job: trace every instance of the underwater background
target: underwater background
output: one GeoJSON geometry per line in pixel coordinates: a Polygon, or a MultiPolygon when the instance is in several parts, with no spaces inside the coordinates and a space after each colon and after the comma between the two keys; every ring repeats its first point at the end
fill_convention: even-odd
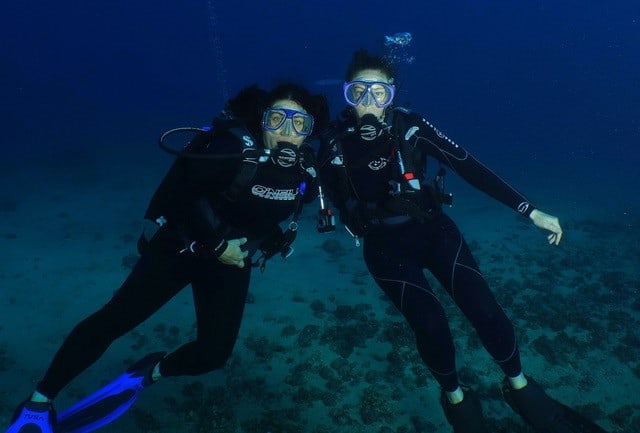
{"type": "MultiPolygon", "coordinates": [[[[557,1],[501,2],[482,0],[368,2],[257,0],[230,3],[217,0],[76,2],[67,0],[50,2],[5,0],[0,7],[0,124],[3,131],[0,182],[0,429],[8,426],[14,407],[31,392],[67,333],[80,320],[106,302],[123,281],[136,257],[135,246],[148,200],[173,159],[156,147],[158,134],[175,126],[206,126],[232,94],[254,81],[266,87],[290,78],[328,96],[334,117],[343,108],[341,82],[353,50],[363,47],[383,55],[385,36],[410,31],[411,43],[395,50],[400,74],[397,102],[418,112],[520,190],[540,209],[559,217],[566,234],[558,248],[547,245],[545,233],[452,175],[446,180],[456,202],[447,212],[458,222],[496,296],[517,328],[525,372],[539,380],[553,397],[585,413],[611,432],[640,432],[640,233],[640,55],[640,8],[635,0],[600,2],[557,1]]],[[[103,432],[384,433],[450,432],[439,404],[439,388],[419,359],[409,327],[368,276],[360,253],[342,227],[330,234],[317,234],[314,205],[307,207],[293,257],[269,261],[265,274],[255,272],[238,344],[226,368],[204,376],[164,380],[141,395],[133,408],[103,432]]],[[[59,410],[101,386],[147,352],[173,349],[194,336],[190,291],[186,289],[156,315],[119,341],[92,367],[71,383],[55,402],[59,410]]],[[[461,379],[480,394],[487,419],[495,432],[531,432],[500,396],[501,375],[470,326],[443,291],[432,281],[451,319],[461,379]]]]}

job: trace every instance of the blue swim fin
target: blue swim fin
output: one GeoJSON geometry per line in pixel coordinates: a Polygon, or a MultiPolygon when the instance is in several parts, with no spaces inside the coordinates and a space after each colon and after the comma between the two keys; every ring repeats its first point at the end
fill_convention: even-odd
{"type": "Polygon", "coordinates": [[[116,419],[129,409],[143,389],[152,384],[151,373],[155,365],[165,356],[166,352],[156,352],[148,355],[135,363],[124,373],[110,383],[65,410],[58,415],[55,433],[87,433],[102,427],[116,419]]]}
{"type": "Polygon", "coordinates": [[[38,402],[34,402],[27,400],[20,405],[16,410],[12,424],[5,433],[56,433],[55,427],[56,423],[56,413],[51,403],[38,402]]]}

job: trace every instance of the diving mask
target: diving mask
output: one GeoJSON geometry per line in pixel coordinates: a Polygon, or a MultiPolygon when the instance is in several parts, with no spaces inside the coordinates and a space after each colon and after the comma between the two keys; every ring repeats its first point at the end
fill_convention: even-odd
{"type": "Polygon", "coordinates": [[[361,104],[367,106],[373,103],[379,108],[384,108],[390,105],[393,100],[395,92],[395,87],[388,83],[381,81],[368,81],[357,80],[349,82],[345,82],[343,87],[345,100],[349,105],[354,106],[361,104]]]}
{"type": "Polygon", "coordinates": [[[283,135],[290,135],[293,129],[297,135],[306,136],[310,135],[313,129],[314,120],[312,115],[297,110],[282,108],[271,107],[264,111],[262,121],[262,129],[269,131],[276,131],[284,127],[283,135]]]}

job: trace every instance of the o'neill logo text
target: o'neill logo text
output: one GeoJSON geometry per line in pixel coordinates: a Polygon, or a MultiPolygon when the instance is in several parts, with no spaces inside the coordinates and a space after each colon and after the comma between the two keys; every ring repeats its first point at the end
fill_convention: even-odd
{"type": "Polygon", "coordinates": [[[259,197],[270,200],[277,200],[290,201],[295,200],[296,196],[296,190],[292,189],[275,189],[259,185],[254,185],[251,190],[252,194],[259,197]]]}

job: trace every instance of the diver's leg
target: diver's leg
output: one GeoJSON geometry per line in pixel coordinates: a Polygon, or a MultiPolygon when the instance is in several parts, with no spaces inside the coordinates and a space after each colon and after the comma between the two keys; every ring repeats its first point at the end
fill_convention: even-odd
{"type": "Polygon", "coordinates": [[[452,221],[445,217],[441,226],[440,257],[454,257],[449,263],[435,261],[431,267],[432,271],[476,329],[484,346],[507,376],[503,386],[503,393],[510,406],[538,431],[548,433],[604,433],[601,428],[574,410],[552,399],[543,390],[532,378],[527,379],[523,373],[513,325],[497,302],[460,232],[452,221]]]}
{"type": "Polygon", "coordinates": [[[403,315],[415,334],[418,351],[422,359],[442,388],[451,392],[459,387],[455,363],[455,350],[451,333],[444,309],[434,294],[423,273],[422,267],[413,251],[402,244],[403,234],[395,229],[387,231],[378,230],[364,238],[364,259],[369,271],[376,282],[403,315]]]}
{"type": "Polygon", "coordinates": [[[231,354],[238,336],[247,296],[250,279],[251,267],[248,261],[243,269],[217,262],[195,272],[194,279],[192,283],[197,322],[197,339],[182,346],[162,360],[160,364],[160,373],[164,376],[199,375],[222,367],[231,354]]]}
{"type": "Polygon", "coordinates": [[[180,291],[189,281],[188,275],[189,261],[194,258],[181,255],[168,256],[156,254],[144,254],[135,265],[130,275],[108,303],[78,324],[68,336],[54,357],[44,377],[37,387],[37,391],[51,399],[55,398],[61,389],[74,378],[91,365],[102,355],[113,341],[131,330],[148,318],[180,291]]]}
{"type": "Polygon", "coordinates": [[[464,314],[470,321],[476,330],[484,346],[503,371],[509,377],[517,377],[522,371],[519,352],[513,326],[503,310],[496,300],[478,267],[465,240],[453,221],[443,213],[439,218],[439,227],[434,245],[437,245],[437,251],[429,258],[429,268],[464,314]]]}
{"type": "MultiPolygon", "coordinates": [[[[19,432],[25,429],[35,428],[41,432],[54,431],[56,417],[51,402],[65,385],[98,359],[113,341],[140,323],[152,314],[188,283],[188,259],[184,256],[176,254],[161,254],[156,251],[151,251],[142,256],[123,285],[105,306],[78,324],[60,347],[43,378],[30,398],[18,407],[14,421],[9,431],[19,432]],[[42,420],[42,424],[34,425],[33,419],[42,420]],[[33,412],[41,409],[41,416],[35,416],[33,412]],[[39,407],[33,409],[34,404],[39,407]]],[[[91,405],[97,402],[105,390],[101,389],[82,402],[91,400],[91,405]]],[[[63,423],[60,431],[68,431],[63,423]]],[[[67,411],[67,421],[73,413],[67,411]]]]}
{"type": "Polygon", "coordinates": [[[430,287],[424,275],[425,257],[439,253],[431,251],[433,244],[430,239],[432,228],[426,224],[411,224],[406,226],[365,238],[364,250],[366,263],[375,280],[403,314],[416,335],[418,350],[423,360],[442,388],[441,404],[447,420],[452,426],[455,433],[487,433],[480,400],[468,389],[462,390],[458,382],[455,363],[455,350],[448,322],[443,308],[430,287]]]}

